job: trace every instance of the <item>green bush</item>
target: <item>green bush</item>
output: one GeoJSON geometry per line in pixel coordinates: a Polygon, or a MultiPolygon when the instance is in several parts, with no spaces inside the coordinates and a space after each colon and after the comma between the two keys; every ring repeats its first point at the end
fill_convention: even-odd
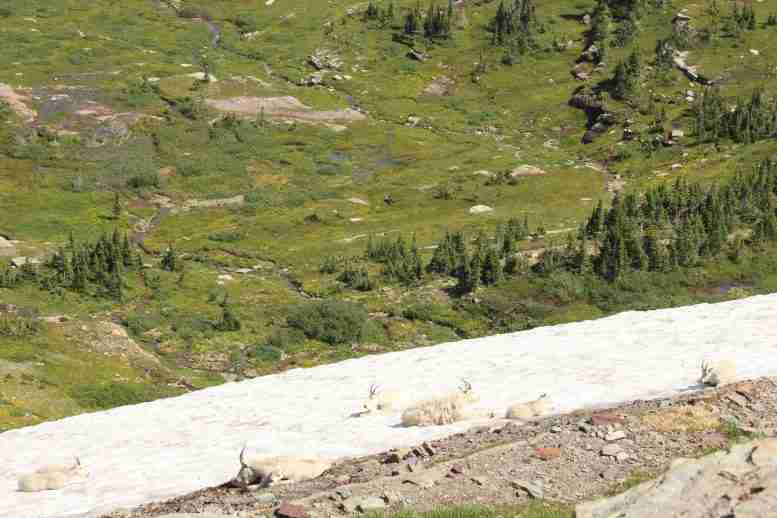
{"type": "Polygon", "coordinates": [[[300,344],[305,341],[305,334],[301,330],[293,328],[276,328],[268,339],[269,346],[283,350],[287,350],[290,348],[300,344]]]}
{"type": "Polygon", "coordinates": [[[282,349],[271,345],[258,345],[248,354],[254,359],[261,362],[274,363],[281,361],[284,357],[284,353],[282,349]]]}
{"type": "Polygon", "coordinates": [[[109,382],[107,383],[94,383],[77,385],[70,390],[69,395],[83,408],[100,410],[145,402],[157,399],[167,394],[152,386],[138,383],[123,383],[109,382]]]}
{"type": "Polygon", "coordinates": [[[290,326],[300,330],[308,337],[320,340],[331,345],[355,342],[360,338],[368,318],[368,313],[363,306],[351,302],[329,299],[309,303],[299,306],[292,311],[287,320],[290,326]]]}

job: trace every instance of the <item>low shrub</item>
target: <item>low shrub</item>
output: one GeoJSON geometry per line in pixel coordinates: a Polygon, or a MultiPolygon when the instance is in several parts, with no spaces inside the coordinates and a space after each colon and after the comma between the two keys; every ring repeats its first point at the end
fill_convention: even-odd
{"type": "Polygon", "coordinates": [[[287,318],[289,326],[298,329],[310,338],[320,340],[331,345],[355,342],[360,338],[368,318],[367,310],[361,305],[351,302],[329,299],[309,303],[296,307],[287,318]]]}

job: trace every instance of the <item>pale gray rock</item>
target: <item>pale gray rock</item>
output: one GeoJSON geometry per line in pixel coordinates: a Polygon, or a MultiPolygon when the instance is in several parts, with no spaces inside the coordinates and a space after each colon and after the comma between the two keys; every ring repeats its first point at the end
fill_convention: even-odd
{"type": "Polygon", "coordinates": [[[645,482],[617,496],[578,505],[575,512],[575,518],[609,518],[613,517],[650,518],[657,516],[664,518],[701,518],[731,516],[746,518],[777,516],[777,437],[734,446],[729,453],[723,451],[698,459],[678,459],[673,462],[667,473],[657,479],[645,482]]]}

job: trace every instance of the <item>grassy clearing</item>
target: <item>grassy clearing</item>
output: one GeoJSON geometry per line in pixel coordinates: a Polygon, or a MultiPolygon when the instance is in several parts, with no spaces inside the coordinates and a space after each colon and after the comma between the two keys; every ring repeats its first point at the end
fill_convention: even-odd
{"type": "MultiPolygon", "coordinates": [[[[7,109],[0,112],[0,234],[16,240],[18,255],[43,256],[67,242],[69,232],[84,240],[116,228],[131,235],[145,228],[146,249],[161,251],[172,244],[182,264],[175,272],[161,270],[159,256],[144,255],[145,273],[129,275],[122,302],[69,293],[55,295],[32,285],[0,289],[0,302],[87,322],[95,315],[123,323],[141,345],[161,359],[168,370],[194,379],[198,387],[219,381],[221,373],[249,376],[371,353],[603,316],[617,311],[716,301],[777,290],[777,265],[766,251],[670,274],[634,274],[615,284],[562,274],[545,277],[516,277],[477,292],[476,302],[451,293],[451,280],[426,276],[418,286],[403,286],[382,278],[380,264],[365,265],[378,287],[368,292],[353,291],[319,268],[325,257],[360,259],[369,235],[415,237],[425,263],[446,230],[492,233],[497,223],[516,216],[550,233],[519,243],[521,250],[561,244],[600,201],[609,202],[608,173],[621,174],[627,190],[640,190],[681,177],[711,181],[732,175],[775,153],[773,139],[750,145],[695,143],[687,89],[700,91],[675,69],[664,75],[651,71],[656,40],[670,35],[673,14],[687,6],[698,29],[709,25],[709,14],[691,1],[677,0],[668,8],[647,10],[637,38],[644,69],[641,93],[632,101],[607,104],[619,122],[590,145],[581,144],[587,119],[568,101],[580,83],[569,73],[584,46],[587,28],[579,20],[595,6],[593,0],[554,0],[537,6],[545,31],[541,48],[506,66],[487,29],[498,2],[469,3],[457,17],[452,39],[431,44],[419,37],[414,46],[431,56],[423,62],[407,58],[408,47],[392,35],[400,30],[366,23],[346,6],[304,0],[227,2],[184,2],[184,16],[148,0],[77,2],[73,0],[35,0],[12,6],[3,18],[0,81],[19,88],[48,130],[31,130],[7,109]],[[318,111],[358,106],[368,117],[337,132],[328,126],[256,119],[224,123],[200,101],[238,96],[293,96],[318,111]],[[363,303],[370,315],[358,343],[332,345],[291,331],[286,317],[312,296],[363,303]],[[643,133],[663,110],[663,130],[684,129],[682,144],[646,152],[637,141],[621,141],[623,121],[643,133]],[[101,145],[94,139],[111,121],[77,113],[97,107],[112,117],[125,111],[142,118],[101,145]],[[324,72],[321,86],[302,86],[314,71],[307,57],[323,48],[341,59],[341,69],[324,72]],[[242,329],[226,333],[213,328],[227,293],[242,329]],[[192,200],[212,200],[244,195],[240,206],[186,209],[192,200]],[[499,175],[524,164],[540,167],[546,175],[501,181],[499,175]],[[425,89],[444,76],[452,86],[447,95],[430,95],[425,89]],[[202,70],[203,61],[218,80],[204,85],[188,75],[202,70]],[[494,211],[477,215],[468,211],[474,205],[488,205],[494,211]],[[478,82],[471,80],[478,61],[487,69],[478,82]],[[113,216],[114,195],[119,193],[121,213],[113,216]],[[221,43],[213,47],[213,27],[219,27],[221,43]],[[162,214],[160,198],[175,210],[162,214]],[[572,44],[554,49],[553,39],[572,44]]],[[[28,341],[0,338],[0,358],[39,375],[41,367],[23,362],[59,360],[64,367],[50,370],[48,385],[16,407],[0,407],[0,426],[18,426],[94,408],[69,392],[77,382],[66,372],[80,372],[79,383],[102,387],[116,375],[133,380],[143,369],[81,350],[78,336],[67,338],[50,327],[28,341]],[[94,361],[94,370],[73,367],[94,361]]],[[[755,30],[692,47],[689,61],[720,81],[723,96],[732,98],[762,87],[774,95],[775,28],[759,24],[755,30]]],[[[603,83],[632,48],[612,48],[603,71],[593,73],[591,84],[603,83]]],[[[148,379],[139,394],[162,395],[168,379],[148,379]]],[[[21,397],[21,380],[0,381],[1,393],[21,397]]],[[[771,6],[755,3],[756,17],[764,22],[771,6]]],[[[394,2],[398,11],[416,5],[414,0],[394,2]]]]}

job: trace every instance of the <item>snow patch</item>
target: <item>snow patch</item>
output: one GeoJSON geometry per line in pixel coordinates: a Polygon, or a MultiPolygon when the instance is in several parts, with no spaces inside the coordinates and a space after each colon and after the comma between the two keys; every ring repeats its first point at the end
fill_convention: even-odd
{"type": "Polygon", "coordinates": [[[582,408],[666,396],[695,388],[701,359],[735,358],[738,379],[777,374],[777,294],[716,304],[643,312],[626,312],[612,317],[360,358],[309,369],[297,369],[238,383],[230,383],[177,397],[59,420],[0,434],[0,516],[23,518],[94,516],[117,509],[178,496],[226,481],[238,472],[238,451],[247,440],[250,454],[321,456],[335,458],[365,455],[446,436],[476,424],[472,422],[430,428],[400,428],[400,412],[356,418],[349,416],[359,410],[371,383],[386,385],[402,384],[418,401],[454,390],[460,378],[469,379],[483,400],[476,406],[502,411],[511,403],[532,400],[547,391],[553,412],[567,412],[582,408]],[[16,478],[49,462],[66,462],[77,454],[90,474],[89,481],[59,490],[40,493],[17,493],[16,478]]]}

